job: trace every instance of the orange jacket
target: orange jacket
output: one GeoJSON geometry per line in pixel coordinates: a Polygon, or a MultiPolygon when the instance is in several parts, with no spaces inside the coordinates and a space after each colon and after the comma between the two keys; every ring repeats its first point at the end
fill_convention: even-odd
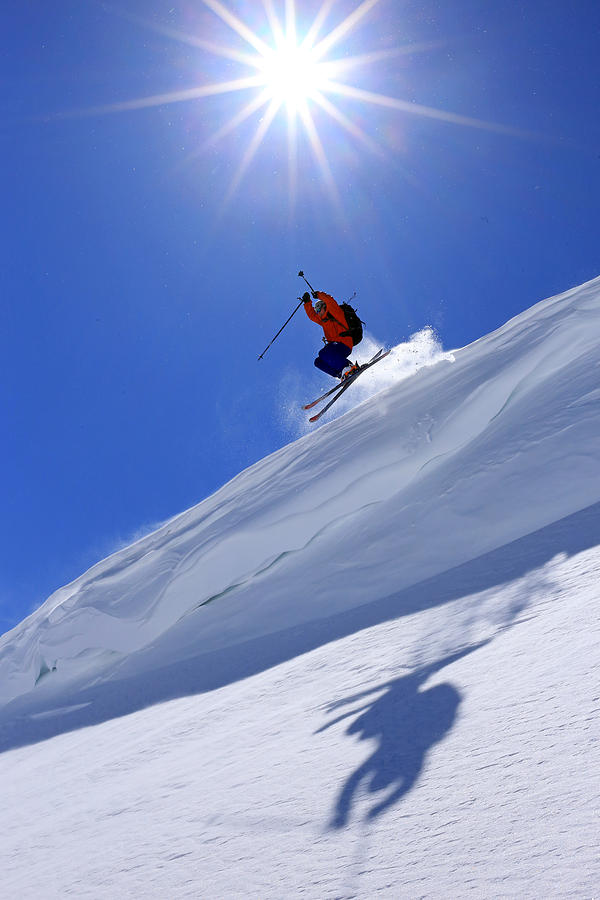
{"type": "Polygon", "coordinates": [[[312,303],[305,303],[304,306],[307,316],[314,322],[318,324],[323,328],[326,340],[329,342],[340,342],[352,349],[353,345],[352,337],[342,334],[348,330],[348,325],[344,313],[339,304],[335,301],[333,297],[321,291],[316,291],[317,298],[325,302],[327,309],[327,315],[322,319],[314,310],[312,303]]]}

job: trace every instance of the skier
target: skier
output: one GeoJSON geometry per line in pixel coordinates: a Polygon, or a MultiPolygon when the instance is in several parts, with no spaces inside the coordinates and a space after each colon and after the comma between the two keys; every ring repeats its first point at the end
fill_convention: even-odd
{"type": "Polygon", "coordinates": [[[358,369],[358,364],[350,362],[348,358],[354,346],[345,315],[342,309],[332,296],[320,291],[315,291],[312,296],[316,301],[313,308],[310,294],[305,292],[302,298],[307,316],[312,321],[323,327],[325,344],[314,361],[314,365],[325,373],[343,381],[358,369]]]}

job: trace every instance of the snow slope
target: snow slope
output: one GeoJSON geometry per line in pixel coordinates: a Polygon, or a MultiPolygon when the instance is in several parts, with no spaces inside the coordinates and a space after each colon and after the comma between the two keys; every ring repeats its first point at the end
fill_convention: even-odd
{"type": "Polygon", "coordinates": [[[13,895],[82,896],[336,897],[595,896],[598,888],[598,618],[595,606],[600,559],[600,278],[529,309],[489,336],[451,354],[428,353],[413,375],[415,343],[395,347],[394,363],[362,386],[365,402],[245,471],[213,496],[87,572],[0,640],[0,765],[7,788],[0,865],[13,895]],[[63,835],[77,834],[77,854],[64,845],[63,835]]]}

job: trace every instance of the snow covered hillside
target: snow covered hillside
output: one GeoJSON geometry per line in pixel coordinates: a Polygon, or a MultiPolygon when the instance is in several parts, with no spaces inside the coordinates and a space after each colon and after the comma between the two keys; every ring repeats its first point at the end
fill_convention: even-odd
{"type": "Polygon", "coordinates": [[[0,863],[10,896],[52,896],[329,897],[596,896],[600,882],[598,799],[598,574],[600,570],[600,278],[529,309],[489,336],[453,353],[420,353],[414,341],[398,347],[379,373],[366,374],[353,409],[248,469],[204,502],[86,572],[0,640],[0,771],[7,786],[0,863]]]}

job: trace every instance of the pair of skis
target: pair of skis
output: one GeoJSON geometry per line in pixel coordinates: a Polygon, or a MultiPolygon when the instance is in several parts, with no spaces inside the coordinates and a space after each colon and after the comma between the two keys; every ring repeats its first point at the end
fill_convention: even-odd
{"type": "Polygon", "coordinates": [[[358,369],[344,380],[341,385],[337,384],[332,388],[313,401],[303,407],[303,409],[308,410],[312,408],[333,394],[334,395],[323,408],[309,419],[311,423],[317,421],[340,397],[357,378],[368,368],[385,358],[392,351],[380,349],[368,362],[359,366],[358,369]]]}

